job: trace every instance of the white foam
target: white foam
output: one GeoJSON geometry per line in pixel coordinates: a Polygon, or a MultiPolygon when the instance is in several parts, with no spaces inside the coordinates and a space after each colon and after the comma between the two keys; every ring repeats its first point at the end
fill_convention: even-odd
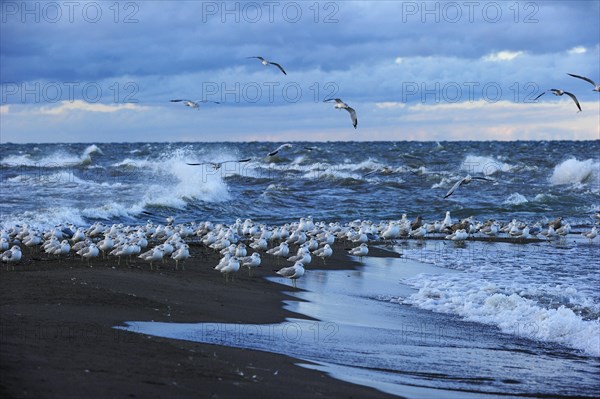
{"type": "Polygon", "coordinates": [[[481,174],[488,176],[510,171],[513,167],[513,166],[491,157],[471,155],[468,155],[461,164],[460,169],[470,174],[481,174]]]}
{"type": "Polygon", "coordinates": [[[473,278],[465,275],[471,273],[467,271],[462,275],[422,275],[404,281],[419,291],[400,302],[436,312],[458,315],[469,321],[495,325],[505,333],[536,340],[557,343],[582,351],[591,356],[600,356],[600,319],[585,320],[564,304],[554,307],[539,302],[534,294],[540,298],[557,297],[566,297],[565,303],[584,303],[593,304],[593,302],[571,287],[558,286],[541,288],[528,286],[522,287],[494,283],[484,278],[473,278]]]}
{"type": "Polygon", "coordinates": [[[580,161],[575,158],[570,158],[555,166],[554,170],[549,180],[552,185],[563,185],[568,184],[579,185],[584,183],[589,180],[593,180],[597,183],[600,176],[600,162],[595,162],[591,158],[584,161],[580,161]]]}
{"type": "Polygon", "coordinates": [[[517,193],[510,194],[508,198],[503,202],[503,204],[512,205],[518,205],[529,202],[526,197],[522,195],[517,192],[517,193]]]}

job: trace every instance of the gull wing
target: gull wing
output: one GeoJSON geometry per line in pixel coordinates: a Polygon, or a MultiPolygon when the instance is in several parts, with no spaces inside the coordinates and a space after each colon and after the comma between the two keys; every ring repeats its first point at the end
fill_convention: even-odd
{"type": "Polygon", "coordinates": [[[533,101],[535,101],[545,94],[547,92],[545,91],[543,92],[536,97],[533,101]]]}
{"type": "Polygon", "coordinates": [[[447,193],[444,197],[444,199],[450,196],[462,185],[465,180],[465,178],[460,179],[462,180],[457,181],[454,185],[447,193]]]}
{"type": "Polygon", "coordinates": [[[582,110],[580,105],[575,95],[569,92],[566,92],[565,90],[564,94],[565,94],[572,98],[579,110],[580,113],[582,110]]]}
{"type": "Polygon", "coordinates": [[[586,77],[578,75],[567,73],[567,75],[584,80],[590,83],[596,87],[597,85],[594,81],[586,77]]]}
{"type": "Polygon", "coordinates": [[[356,130],[357,127],[357,117],[356,113],[354,109],[350,107],[347,107],[346,109],[350,114],[353,126],[356,130]]]}
{"type": "Polygon", "coordinates": [[[288,75],[287,74],[280,64],[273,62],[269,62],[269,64],[273,65],[280,69],[283,73],[284,75],[288,75]]]}

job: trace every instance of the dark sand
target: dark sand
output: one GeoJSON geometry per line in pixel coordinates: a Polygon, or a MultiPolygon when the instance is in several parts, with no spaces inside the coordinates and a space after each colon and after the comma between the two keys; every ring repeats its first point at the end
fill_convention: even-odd
{"type": "MultiPolygon", "coordinates": [[[[283,285],[267,281],[262,276],[274,276],[278,267],[273,260],[263,256],[263,263],[250,278],[245,268],[236,273],[235,281],[226,283],[220,273],[212,269],[218,261],[218,256],[198,247],[192,247],[192,257],[185,263],[186,271],[175,271],[172,260],[158,271],[151,271],[148,264],[138,260],[129,265],[117,266],[116,259],[92,261],[92,268],[79,259],[47,260],[44,256],[25,253],[22,262],[9,272],[3,264],[0,273],[0,398],[183,398],[200,397],[223,398],[239,397],[288,398],[324,397],[331,398],[382,398],[391,396],[369,388],[336,380],[323,373],[296,366],[299,361],[283,355],[146,336],[112,328],[127,321],[258,323],[278,323],[289,317],[304,317],[282,309],[282,300],[296,300],[282,292],[293,290],[289,281],[282,279],[283,285]]],[[[357,266],[345,254],[342,246],[336,245],[333,256],[325,265],[316,257],[308,268],[340,269],[357,266]]],[[[394,256],[389,253],[370,248],[370,256],[394,256]]]]}

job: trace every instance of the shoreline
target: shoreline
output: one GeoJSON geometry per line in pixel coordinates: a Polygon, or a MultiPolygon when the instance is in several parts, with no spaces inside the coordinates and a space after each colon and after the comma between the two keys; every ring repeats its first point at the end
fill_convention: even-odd
{"type": "MultiPolygon", "coordinates": [[[[114,259],[92,261],[92,268],[78,259],[32,260],[28,253],[14,271],[0,270],[0,344],[1,368],[0,393],[5,397],[140,397],[227,397],[247,395],[304,397],[308,396],[389,398],[395,397],[367,387],[344,382],[321,372],[296,365],[305,361],[272,353],[153,337],[113,328],[129,320],[174,322],[243,323],[263,324],[281,322],[290,317],[311,320],[304,316],[284,309],[284,301],[301,301],[283,292],[295,289],[289,285],[275,283],[267,280],[279,266],[270,258],[266,258],[251,278],[245,270],[238,271],[233,282],[226,283],[220,273],[212,269],[218,261],[218,255],[204,252],[195,244],[184,271],[175,271],[172,263],[158,271],[150,271],[147,263],[137,259],[129,266],[117,266],[114,259]]],[[[342,245],[337,245],[332,256],[324,266],[320,259],[314,259],[309,269],[351,269],[359,264],[346,255],[342,245]]],[[[371,256],[400,256],[394,253],[373,248],[371,256]]]]}

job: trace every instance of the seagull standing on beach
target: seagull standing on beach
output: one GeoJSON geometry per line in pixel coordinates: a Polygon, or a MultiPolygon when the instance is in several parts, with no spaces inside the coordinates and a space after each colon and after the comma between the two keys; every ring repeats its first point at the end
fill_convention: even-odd
{"type": "Polygon", "coordinates": [[[600,92],[600,84],[595,83],[594,81],[589,78],[578,75],[567,73],[570,76],[584,80],[590,83],[594,86],[593,91],[600,92]]]}
{"type": "Polygon", "coordinates": [[[280,64],[273,62],[268,61],[262,57],[258,56],[253,56],[251,57],[246,57],[249,58],[254,58],[259,59],[264,66],[270,65],[274,65],[275,66],[285,75],[287,75],[287,74],[280,64]]]}
{"type": "Polygon", "coordinates": [[[462,185],[466,185],[470,183],[471,181],[476,180],[491,181],[495,181],[493,180],[488,178],[482,177],[473,177],[469,175],[468,175],[463,178],[455,183],[453,187],[448,191],[444,198],[448,198],[450,196],[462,185]]]}
{"type": "Polygon", "coordinates": [[[590,230],[592,231],[584,232],[583,231],[582,236],[589,239],[589,243],[591,244],[593,240],[597,235],[597,229],[595,226],[590,230]]]}
{"type": "Polygon", "coordinates": [[[368,251],[368,247],[366,243],[361,243],[358,247],[352,248],[349,250],[349,254],[354,256],[358,256],[362,263],[362,257],[368,255],[369,249],[368,251]]]}
{"type": "Polygon", "coordinates": [[[534,101],[535,101],[545,94],[547,92],[551,92],[556,96],[561,96],[565,94],[572,98],[578,108],[580,113],[582,111],[581,107],[575,95],[569,92],[559,89],[550,89],[543,92],[534,99],[534,101]]]}
{"type": "Polygon", "coordinates": [[[283,268],[277,271],[276,273],[284,277],[291,279],[295,288],[296,286],[296,280],[304,275],[305,271],[304,266],[301,262],[296,262],[294,266],[288,267],[283,268]]]}
{"type": "Polygon", "coordinates": [[[210,102],[211,103],[220,104],[220,102],[205,100],[199,100],[195,101],[184,99],[172,99],[174,100],[170,100],[170,102],[183,102],[184,105],[188,107],[194,108],[198,110],[199,110],[199,103],[206,103],[210,102]]]}
{"type": "Polygon", "coordinates": [[[357,126],[357,118],[356,111],[347,104],[340,99],[338,98],[334,98],[336,99],[328,99],[324,100],[324,102],[328,102],[335,101],[336,103],[334,107],[335,108],[339,110],[344,109],[348,111],[350,115],[354,129],[355,128],[356,130],[357,126]]]}
{"type": "Polygon", "coordinates": [[[8,269],[8,264],[11,264],[12,270],[14,270],[14,264],[19,262],[21,260],[22,254],[22,253],[19,246],[15,245],[13,245],[11,249],[4,252],[0,255],[0,257],[1,261],[7,263],[7,271],[8,269]]]}

